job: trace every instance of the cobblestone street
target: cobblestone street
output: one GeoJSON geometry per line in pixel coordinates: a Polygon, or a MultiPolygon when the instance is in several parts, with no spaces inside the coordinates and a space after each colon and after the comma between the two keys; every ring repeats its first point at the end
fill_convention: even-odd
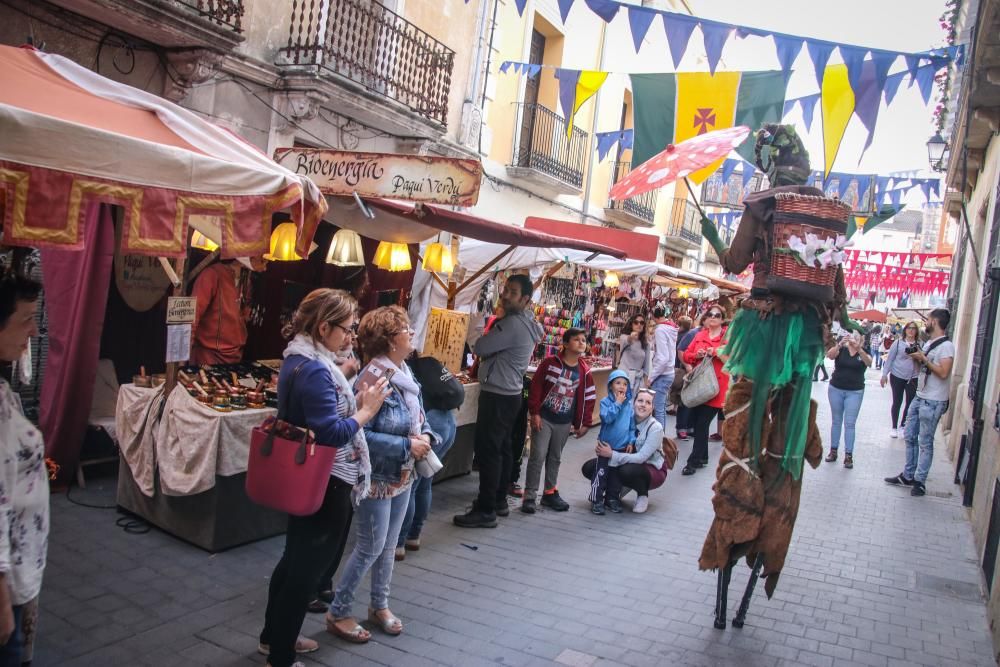
{"type": "MultiPolygon", "coordinates": [[[[464,509],[476,486],[476,474],[437,485],[422,548],[398,565],[392,582],[392,608],[406,624],[402,637],[390,638],[376,632],[368,645],[351,646],[325,633],[321,615],[309,615],[302,633],[321,642],[321,651],[300,658],[308,665],[612,665],[995,665],[981,587],[981,574],[967,516],[952,480],[952,463],[938,451],[925,498],[911,498],[907,490],[887,487],[881,479],[902,470],[904,441],[889,439],[889,389],[879,389],[876,371],[869,371],[852,471],[832,462],[805,472],[801,509],[787,562],[774,598],[768,601],[759,585],[744,629],[714,630],[715,573],[698,571],[697,558],[711,518],[712,466],[689,478],[673,472],[664,487],[652,493],[649,513],[592,516],[586,501],[587,483],[579,474],[580,464],[592,454],[596,429],[582,441],[571,441],[564,456],[560,490],[573,507],[564,515],[543,509],[532,517],[515,511],[494,530],[461,530],[451,524],[451,515],[464,509]]],[[[283,545],[280,537],[211,555],[158,531],[134,535],[117,526],[115,511],[84,508],[58,495],[52,499],[52,531],[35,665],[264,665],[264,658],[256,653],[268,577],[283,545]]],[[[114,505],[114,479],[99,479],[72,497],[93,504],[114,505]]],[[[824,443],[830,435],[826,383],[815,383],[824,443]]],[[[741,565],[734,571],[729,618],[734,615],[749,569],[741,565]]],[[[366,593],[361,593],[355,611],[363,615],[366,593]]],[[[682,461],[692,444],[681,444],[682,461]]]]}

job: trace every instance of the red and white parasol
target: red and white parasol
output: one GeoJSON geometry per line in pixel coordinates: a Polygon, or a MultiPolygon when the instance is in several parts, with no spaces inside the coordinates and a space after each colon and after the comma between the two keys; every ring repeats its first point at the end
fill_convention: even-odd
{"type": "Polygon", "coordinates": [[[698,135],[675,145],[668,145],[666,149],[630,172],[610,190],[610,199],[617,200],[634,197],[663,186],[682,178],[724,157],[744,142],[751,130],[746,126],[738,126],[698,135]]]}

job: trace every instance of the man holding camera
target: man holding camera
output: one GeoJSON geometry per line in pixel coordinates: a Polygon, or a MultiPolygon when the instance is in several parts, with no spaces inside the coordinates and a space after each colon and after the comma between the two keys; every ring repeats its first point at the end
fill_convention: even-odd
{"type": "Polygon", "coordinates": [[[926,328],[929,339],[922,347],[912,344],[904,350],[918,366],[917,392],[906,416],[905,438],[906,448],[906,462],[904,471],[899,475],[884,479],[888,484],[910,486],[912,496],[925,496],[925,484],[933,457],[933,443],[938,422],[948,407],[950,378],[955,352],[954,344],[946,337],[946,330],[950,321],[950,312],[945,309],[935,309],[930,313],[926,328]]]}

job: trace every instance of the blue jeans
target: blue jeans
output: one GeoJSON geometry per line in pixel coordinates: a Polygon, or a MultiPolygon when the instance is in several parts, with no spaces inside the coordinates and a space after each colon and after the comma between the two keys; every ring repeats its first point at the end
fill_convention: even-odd
{"type": "Polygon", "coordinates": [[[904,436],[906,447],[906,463],[903,476],[925,484],[932,463],[934,440],[938,422],[948,408],[949,402],[923,399],[918,396],[913,400],[907,413],[904,436]]]}
{"type": "Polygon", "coordinates": [[[355,513],[356,541],[354,548],[344,568],[329,610],[334,618],[350,617],[355,594],[366,572],[371,568],[371,608],[375,610],[388,608],[389,589],[393,570],[395,545],[411,494],[407,491],[391,499],[377,499],[367,498],[361,501],[355,513]]]}
{"type": "MultiPolygon", "coordinates": [[[[419,539],[423,525],[429,513],[432,500],[432,490],[433,478],[424,478],[418,477],[411,488],[410,498],[402,526],[396,543],[396,547],[402,547],[406,539],[419,539]]],[[[427,410],[425,415],[427,423],[442,442],[433,448],[434,453],[443,461],[445,456],[454,443],[457,426],[455,419],[454,412],[449,410],[427,410]]]]}
{"type": "Polygon", "coordinates": [[[23,605],[12,606],[14,621],[14,630],[6,644],[0,646],[0,667],[20,667],[24,641],[22,624],[23,610],[23,605]]]}
{"type": "Polygon", "coordinates": [[[842,390],[831,385],[828,390],[828,394],[832,415],[831,438],[831,450],[837,450],[839,445],[842,426],[844,433],[845,450],[847,454],[852,454],[855,442],[856,424],[864,394],[864,390],[842,390]]]}
{"type": "MultiPolygon", "coordinates": [[[[655,392],[653,401],[654,405],[653,416],[661,425],[666,433],[666,406],[670,389],[673,383],[674,374],[672,371],[658,376],[651,382],[651,389],[655,392]]],[[[634,395],[636,388],[632,388],[634,395]]]]}

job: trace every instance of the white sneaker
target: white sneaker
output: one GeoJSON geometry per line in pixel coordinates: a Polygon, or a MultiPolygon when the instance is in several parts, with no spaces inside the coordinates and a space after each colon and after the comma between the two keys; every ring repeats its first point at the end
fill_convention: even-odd
{"type": "Polygon", "coordinates": [[[648,496],[642,495],[638,496],[632,510],[635,513],[645,513],[648,508],[648,496]]]}
{"type": "Polygon", "coordinates": [[[898,429],[893,428],[895,429],[891,429],[890,434],[890,438],[895,439],[899,438],[898,437],[898,429]]]}

